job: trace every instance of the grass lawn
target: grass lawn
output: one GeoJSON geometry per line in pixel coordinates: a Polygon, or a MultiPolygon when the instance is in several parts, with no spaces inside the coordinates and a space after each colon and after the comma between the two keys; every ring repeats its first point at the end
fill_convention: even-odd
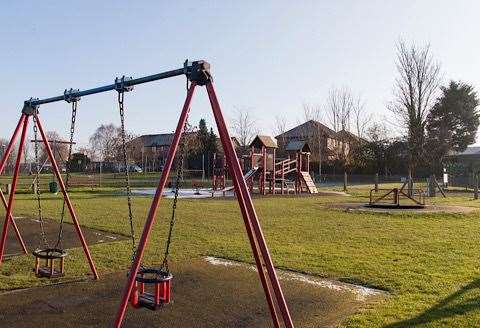
{"type": "MultiPolygon", "coordinates": [[[[352,197],[263,197],[254,200],[274,262],[279,267],[384,289],[392,293],[388,299],[363,310],[343,323],[348,327],[401,327],[422,326],[441,327],[445,326],[470,327],[480,322],[480,272],[477,258],[480,251],[480,237],[477,217],[480,212],[469,214],[405,214],[357,213],[323,208],[324,204],[331,202],[365,202],[369,187],[359,186],[351,188],[352,197]]],[[[172,253],[176,260],[186,260],[205,255],[211,255],[243,261],[252,262],[247,239],[236,201],[232,199],[214,199],[190,200],[180,199],[172,253]]],[[[82,224],[89,227],[124,234],[129,232],[125,199],[118,197],[118,190],[91,191],[80,190],[71,194],[82,224]]],[[[31,271],[33,261],[32,257],[16,257],[4,263],[0,268],[0,289],[20,288],[49,282],[36,279],[31,271]]],[[[130,248],[129,240],[114,243],[91,246],[92,253],[101,274],[123,270],[129,266],[130,248]]],[[[158,220],[146,257],[149,261],[158,263],[161,258],[170,212],[171,200],[163,199],[158,220]]],[[[82,252],[76,248],[66,267],[68,279],[88,273],[88,266],[82,260],[82,252]]],[[[137,197],[134,202],[137,231],[140,233],[151,199],[146,197],[137,197]]],[[[20,194],[15,211],[16,216],[32,216],[35,212],[35,203],[30,195],[20,194]]],[[[434,203],[480,207],[480,201],[471,201],[471,195],[461,194],[446,199],[436,198],[434,203]]],[[[46,215],[57,217],[61,206],[58,196],[51,196],[44,203],[46,215]]],[[[0,207],[0,215],[4,216],[4,210],[0,207]]]]}

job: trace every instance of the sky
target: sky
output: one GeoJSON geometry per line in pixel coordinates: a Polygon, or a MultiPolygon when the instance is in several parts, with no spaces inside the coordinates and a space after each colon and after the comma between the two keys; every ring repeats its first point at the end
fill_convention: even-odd
{"type": "MultiPolygon", "coordinates": [[[[346,87],[362,98],[366,109],[378,122],[391,118],[386,106],[393,98],[393,86],[396,75],[395,60],[395,44],[400,40],[421,45],[430,44],[432,55],[441,65],[442,84],[453,78],[480,87],[480,45],[478,41],[480,1],[405,0],[401,1],[195,1],[46,1],[25,1],[3,1],[0,11],[0,137],[9,138],[19,117],[23,101],[31,97],[45,98],[62,94],[65,88],[85,89],[112,83],[117,76],[139,77],[182,67],[184,60],[207,60],[211,65],[218,96],[225,115],[231,122],[238,110],[248,111],[263,134],[273,134],[275,116],[285,117],[290,128],[302,120],[302,104],[323,105],[331,88],[346,87]]],[[[125,95],[127,129],[138,135],[170,132],[174,129],[186,94],[184,76],[137,86],[134,91],[125,95]]],[[[90,136],[100,124],[120,123],[115,91],[83,98],[79,103],[76,138],[79,146],[86,146],[90,136]]],[[[70,108],[66,102],[40,106],[40,114],[46,130],[55,130],[68,139],[70,108]]],[[[205,90],[198,90],[194,99],[190,119],[193,124],[203,117],[211,125],[213,121],[205,90]]]]}

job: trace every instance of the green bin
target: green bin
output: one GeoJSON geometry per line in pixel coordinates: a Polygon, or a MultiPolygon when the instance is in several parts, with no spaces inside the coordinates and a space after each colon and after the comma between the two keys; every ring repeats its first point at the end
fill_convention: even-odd
{"type": "Polygon", "coordinates": [[[58,186],[57,182],[53,181],[49,183],[49,190],[50,192],[55,194],[58,193],[58,186]]]}

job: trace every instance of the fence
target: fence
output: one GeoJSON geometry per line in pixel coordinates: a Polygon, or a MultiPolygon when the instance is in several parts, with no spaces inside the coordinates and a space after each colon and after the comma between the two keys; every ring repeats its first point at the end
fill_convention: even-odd
{"type": "MultiPolygon", "coordinates": [[[[110,187],[111,188],[121,188],[125,186],[125,177],[124,173],[72,173],[70,177],[70,186],[73,188],[92,188],[90,189],[110,187]]],[[[156,173],[130,173],[130,183],[132,188],[153,188],[157,186],[162,172],[156,173]]],[[[204,179],[203,170],[183,170],[183,185],[189,187],[194,184],[199,185],[203,184],[207,186],[209,182],[208,177],[204,179]]],[[[19,175],[17,189],[24,192],[33,190],[36,174],[26,174],[19,175]]],[[[40,175],[40,190],[48,190],[49,183],[56,180],[52,174],[46,173],[40,175]]],[[[0,178],[0,185],[5,192],[6,190],[6,185],[11,183],[12,179],[12,175],[2,175],[0,178]]],[[[172,182],[175,177],[176,172],[171,172],[170,179],[172,182]]],[[[64,172],[63,177],[65,182],[66,177],[64,172]]]]}

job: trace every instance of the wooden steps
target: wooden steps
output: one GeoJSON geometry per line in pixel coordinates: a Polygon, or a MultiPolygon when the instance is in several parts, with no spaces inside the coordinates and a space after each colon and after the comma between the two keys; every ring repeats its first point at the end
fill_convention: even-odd
{"type": "Polygon", "coordinates": [[[301,179],[305,184],[309,193],[314,194],[318,193],[318,191],[309,173],[310,172],[303,172],[302,170],[301,175],[301,179]]]}

